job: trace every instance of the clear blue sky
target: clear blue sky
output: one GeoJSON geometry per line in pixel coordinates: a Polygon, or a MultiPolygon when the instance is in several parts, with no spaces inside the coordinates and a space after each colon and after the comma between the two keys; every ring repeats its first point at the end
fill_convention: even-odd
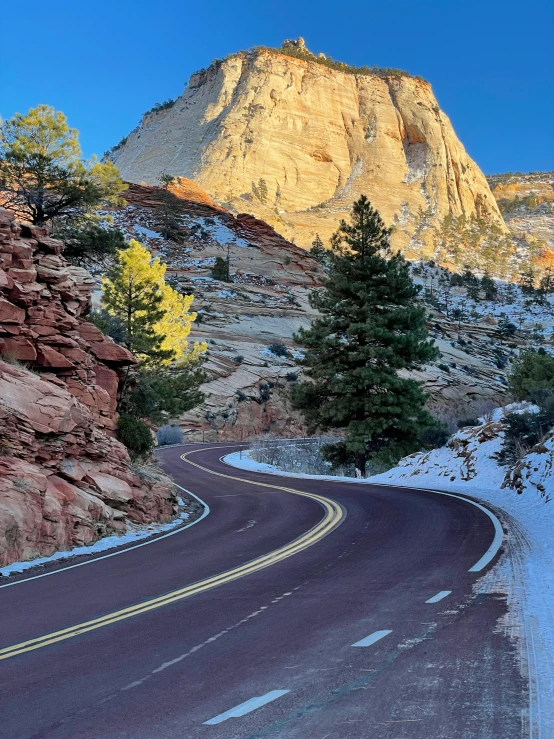
{"type": "Polygon", "coordinates": [[[283,39],[304,36],[309,49],[352,64],[398,67],[427,78],[469,153],[486,173],[509,171],[554,170],[554,66],[552,48],[554,33],[554,3],[550,0],[432,0],[355,0],[331,2],[306,0],[258,0],[195,2],[182,0],[60,0],[50,3],[38,0],[3,5],[1,10],[2,60],[0,67],[0,113],[4,118],[44,102],[66,113],[71,125],[80,129],[84,154],[102,154],[138,123],[140,116],[156,102],[179,95],[192,72],[229,53],[256,45],[279,46],[283,39]]]}

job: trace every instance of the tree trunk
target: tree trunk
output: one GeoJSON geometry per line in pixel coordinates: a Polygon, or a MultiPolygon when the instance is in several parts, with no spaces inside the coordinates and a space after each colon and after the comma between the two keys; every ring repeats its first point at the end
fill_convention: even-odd
{"type": "Polygon", "coordinates": [[[366,455],[362,452],[355,452],[355,464],[356,468],[360,470],[362,477],[365,477],[366,471],[366,455]]]}

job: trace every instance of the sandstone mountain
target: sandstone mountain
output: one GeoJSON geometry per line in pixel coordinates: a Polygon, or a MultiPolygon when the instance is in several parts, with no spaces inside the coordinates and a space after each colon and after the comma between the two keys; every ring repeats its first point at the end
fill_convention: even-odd
{"type": "Polygon", "coordinates": [[[377,70],[353,70],[311,54],[295,41],[280,50],[259,49],[236,53],[192,75],[183,95],[145,114],[139,126],[109,153],[127,181],[157,184],[162,173],[195,179],[213,198],[235,212],[246,211],[266,220],[282,235],[307,249],[317,233],[326,241],[361,193],[367,194],[389,225],[394,225],[393,245],[403,248],[407,256],[432,255],[434,230],[446,215],[478,215],[506,230],[495,200],[483,174],[465,151],[446,115],[440,109],[429,82],[409,75],[377,70]]]}
{"type": "Polygon", "coordinates": [[[0,209],[0,565],[94,542],[100,536],[125,531],[128,525],[170,520],[177,512],[177,497],[168,477],[141,468],[131,469],[126,448],[112,436],[117,422],[116,399],[120,369],[136,362],[132,354],[110,340],[83,318],[90,306],[94,280],[85,270],[68,265],[62,255],[63,243],[48,237],[46,229],[17,223],[10,212],[0,209]]]}

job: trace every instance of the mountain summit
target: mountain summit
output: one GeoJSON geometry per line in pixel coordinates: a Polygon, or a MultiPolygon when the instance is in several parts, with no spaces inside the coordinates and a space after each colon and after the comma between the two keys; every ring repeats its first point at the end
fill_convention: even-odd
{"type": "Polygon", "coordinates": [[[307,248],[318,233],[326,240],[360,194],[366,193],[388,223],[395,226],[392,245],[403,248],[408,256],[431,255],[434,230],[447,215],[478,215],[505,231],[505,225],[483,174],[465,151],[446,115],[440,110],[429,82],[396,69],[356,68],[307,51],[303,39],[285,42],[280,50],[262,48],[236,53],[192,75],[183,94],[177,100],[158,105],[144,115],[140,125],[109,153],[127,181],[157,184],[162,173],[192,178],[227,208],[249,212],[269,222],[281,233],[307,248]]]}

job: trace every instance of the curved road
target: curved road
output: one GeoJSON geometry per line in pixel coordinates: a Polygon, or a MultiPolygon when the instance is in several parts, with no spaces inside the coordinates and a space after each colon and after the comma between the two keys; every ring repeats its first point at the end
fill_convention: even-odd
{"type": "Polygon", "coordinates": [[[517,651],[498,624],[507,611],[503,596],[476,594],[472,585],[496,562],[496,557],[479,572],[471,571],[489,549],[496,533],[491,519],[483,510],[460,498],[422,491],[269,476],[237,470],[222,463],[220,457],[239,445],[215,444],[162,449],[158,458],[177,483],[208,503],[211,512],[195,525],[146,545],[33,579],[31,574],[13,584],[0,582],[0,738],[5,739],[251,739],[274,737],[281,739],[517,739],[528,735],[527,695],[517,651]]]}

